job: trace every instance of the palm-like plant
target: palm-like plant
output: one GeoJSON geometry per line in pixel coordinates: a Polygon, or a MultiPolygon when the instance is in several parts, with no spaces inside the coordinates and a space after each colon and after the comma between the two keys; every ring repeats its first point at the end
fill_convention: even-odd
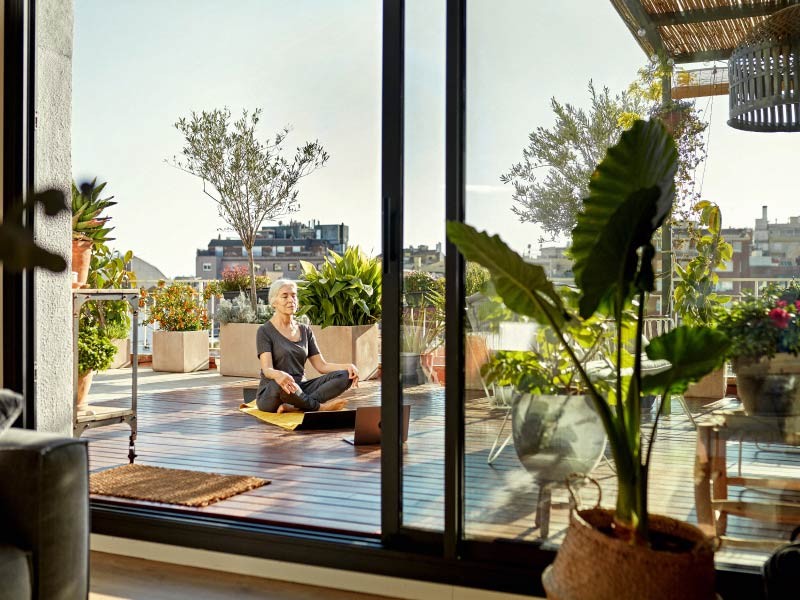
{"type": "Polygon", "coordinates": [[[96,185],[96,177],[91,183],[87,182],[77,186],[72,182],[72,218],[73,240],[91,241],[94,246],[103,245],[107,241],[112,240],[107,235],[114,229],[104,226],[111,217],[104,217],[100,216],[103,210],[117,203],[111,201],[113,196],[101,199],[100,195],[107,182],[96,185]]]}
{"type": "Polygon", "coordinates": [[[642,376],[642,335],[646,295],[655,289],[653,236],[672,208],[677,157],[676,146],[660,121],[636,121],[593,172],[589,185],[589,196],[584,202],[572,235],[575,281],[581,293],[577,314],[568,308],[541,266],[529,264],[500,239],[461,223],[447,223],[448,235],[468,260],[476,261],[489,269],[498,293],[509,308],[550,327],[570,357],[605,428],[617,468],[618,494],[615,516],[618,534],[638,544],[648,544],[647,484],[651,454],[659,418],[655,419],[648,437],[641,432],[641,400],[644,395],[681,393],[689,384],[721,365],[729,344],[725,335],[710,328],[682,326],[652,340],[645,350],[650,360],[666,359],[672,366],[658,374],[642,376]],[[613,319],[615,325],[614,356],[615,374],[609,393],[591,380],[565,333],[570,323],[587,321],[597,314],[613,319]],[[636,312],[634,367],[625,371],[624,343],[632,328],[624,313],[632,309],[636,312]]]}

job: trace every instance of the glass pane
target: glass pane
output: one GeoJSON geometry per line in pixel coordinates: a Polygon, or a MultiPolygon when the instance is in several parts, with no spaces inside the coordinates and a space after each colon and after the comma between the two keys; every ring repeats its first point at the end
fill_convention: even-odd
{"type": "Polygon", "coordinates": [[[404,185],[404,230],[403,251],[404,297],[401,336],[401,369],[403,380],[402,402],[410,406],[409,437],[403,457],[403,525],[438,530],[443,528],[444,464],[444,253],[444,203],[445,1],[412,0],[406,2],[404,185]]]}

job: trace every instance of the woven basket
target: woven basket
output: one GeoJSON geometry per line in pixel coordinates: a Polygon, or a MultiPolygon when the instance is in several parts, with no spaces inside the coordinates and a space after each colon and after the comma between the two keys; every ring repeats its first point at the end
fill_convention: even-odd
{"type": "Polygon", "coordinates": [[[654,550],[646,547],[634,546],[605,534],[597,528],[609,528],[613,520],[613,511],[596,508],[572,513],[567,534],[554,562],[544,573],[542,579],[548,598],[552,600],[714,600],[715,596],[713,548],[712,541],[697,528],[684,522],[656,515],[650,515],[650,529],[654,532],[666,533],[694,542],[693,551],[680,553],[654,550]]]}

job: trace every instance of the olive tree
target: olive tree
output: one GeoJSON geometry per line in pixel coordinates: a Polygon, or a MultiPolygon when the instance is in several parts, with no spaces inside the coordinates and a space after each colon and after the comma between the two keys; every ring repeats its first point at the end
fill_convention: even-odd
{"type": "Polygon", "coordinates": [[[678,149],[678,169],[676,175],[676,201],[673,213],[676,220],[691,218],[691,208],[699,199],[694,183],[694,173],[705,157],[704,133],[708,124],[701,119],[698,110],[688,103],[674,102],[666,110],[661,101],[661,77],[671,72],[671,66],[657,60],[639,70],[637,79],[623,93],[612,95],[607,87],[598,90],[591,80],[588,85],[589,105],[587,110],[551,99],[555,122],[551,128],[539,127],[529,134],[529,143],[523,150],[522,161],[514,165],[499,178],[514,188],[512,210],[522,222],[533,222],[541,225],[545,233],[554,237],[560,234],[569,235],[576,224],[576,216],[582,204],[582,199],[588,196],[588,184],[595,167],[604,157],[608,148],[617,143],[623,131],[629,129],[636,120],[651,117],[665,118],[665,112],[677,112],[679,117],[672,130],[678,149]]]}
{"type": "Polygon", "coordinates": [[[260,141],[255,135],[261,112],[258,108],[250,114],[244,109],[241,118],[232,122],[230,110],[226,108],[193,113],[187,118],[180,118],[174,125],[185,137],[181,160],[173,156],[173,165],[183,171],[202,179],[203,192],[217,204],[219,216],[239,235],[248,256],[252,307],[257,307],[255,269],[252,249],[255,244],[257,234],[263,222],[297,210],[298,181],[324,165],[330,158],[318,141],[308,142],[297,148],[293,158],[287,159],[284,154],[284,143],[290,130],[288,127],[278,132],[272,140],[260,141]]]}

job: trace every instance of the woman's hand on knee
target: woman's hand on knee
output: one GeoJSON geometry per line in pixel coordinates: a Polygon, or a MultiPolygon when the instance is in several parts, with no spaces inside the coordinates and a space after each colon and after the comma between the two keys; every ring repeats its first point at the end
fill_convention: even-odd
{"type": "Polygon", "coordinates": [[[358,387],[359,373],[357,368],[354,364],[350,364],[345,366],[348,373],[348,377],[352,380],[352,387],[358,387]]]}
{"type": "Polygon", "coordinates": [[[285,372],[280,372],[274,379],[274,380],[279,386],[282,390],[289,394],[294,392],[299,389],[299,387],[292,376],[285,372]]]}

